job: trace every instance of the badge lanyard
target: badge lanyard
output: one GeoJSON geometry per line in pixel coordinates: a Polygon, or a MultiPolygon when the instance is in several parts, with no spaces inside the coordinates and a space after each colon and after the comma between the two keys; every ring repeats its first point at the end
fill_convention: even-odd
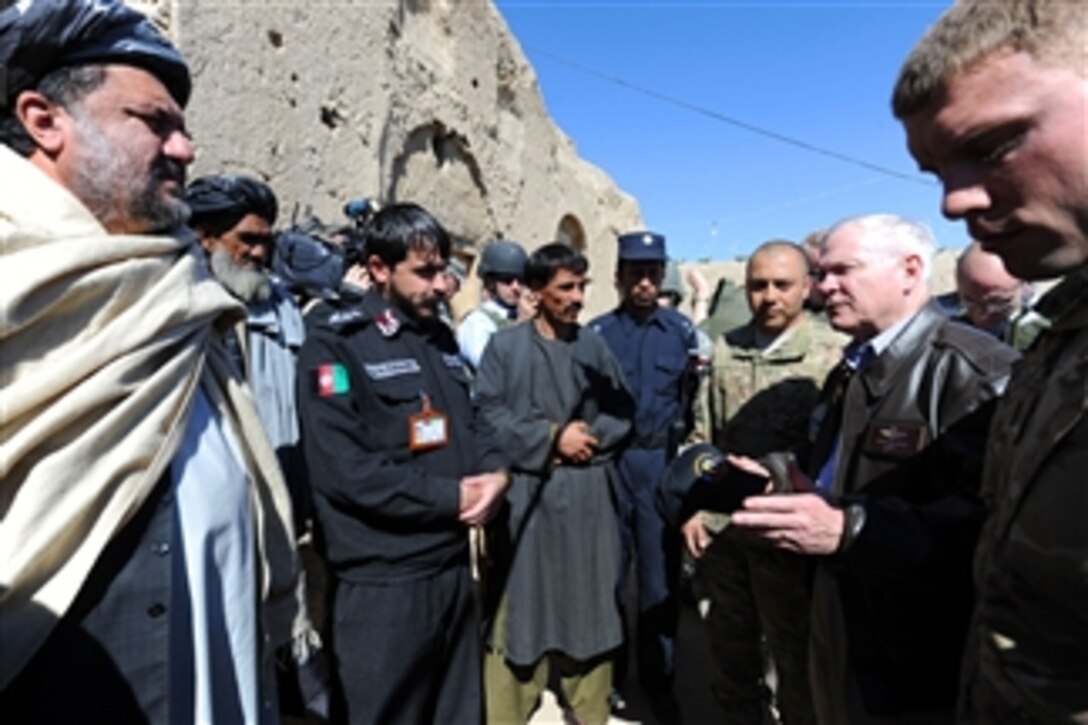
{"type": "Polygon", "coordinates": [[[408,420],[409,429],[408,433],[409,449],[414,452],[426,451],[443,447],[449,442],[449,419],[445,413],[432,408],[430,396],[421,391],[420,395],[422,407],[421,411],[410,416],[408,420]]]}

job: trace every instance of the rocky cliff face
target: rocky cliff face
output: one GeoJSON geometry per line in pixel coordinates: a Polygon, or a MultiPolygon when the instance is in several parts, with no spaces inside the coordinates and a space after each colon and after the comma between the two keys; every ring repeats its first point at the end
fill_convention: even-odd
{"type": "MultiPolygon", "coordinates": [[[[431,210],[454,235],[459,253],[470,262],[487,242],[502,235],[532,248],[555,239],[566,240],[588,253],[594,278],[587,307],[593,313],[615,304],[611,282],[617,234],[641,226],[638,205],[598,169],[580,159],[573,145],[548,116],[533,71],[501,16],[489,0],[339,0],[334,3],[249,0],[152,0],[134,3],[159,20],[190,61],[196,85],[187,116],[198,147],[195,174],[222,172],[250,173],[268,181],[278,193],[286,216],[294,206],[309,207],[325,220],[339,220],[345,200],[366,196],[385,201],[416,201],[431,210]]],[[[469,284],[460,306],[475,298],[475,284],[469,284]]]]}

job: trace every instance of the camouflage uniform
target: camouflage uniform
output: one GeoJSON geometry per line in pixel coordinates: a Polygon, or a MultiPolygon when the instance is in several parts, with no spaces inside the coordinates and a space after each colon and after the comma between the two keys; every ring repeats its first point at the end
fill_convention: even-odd
{"type": "Polygon", "coordinates": [[[1088,278],[1083,271],[1066,279],[1035,306],[1051,322],[1015,370],[1010,386],[995,415],[988,444],[982,492],[991,513],[980,539],[975,562],[977,602],[966,651],[960,717],[964,722],[1088,722],[1088,473],[1088,278]]]}
{"type": "MultiPolygon", "coordinates": [[[[714,694],[727,713],[726,722],[759,723],[770,717],[768,691],[764,685],[761,634],[765,637],[778,674],[777,703],[782,720],[789,725],[814,721],[807,669],[808,617],[811,575],[810,560],[794,554],[753,545],[725,526],[725,516],[703,513],[709,527],[719,532],[698,562],[699,575],[711,602],[705,617],[714,667],[714,694]]],[[[809,422],[824,376],[840,360],[846,339],[807,315],[772,347],[761,350],[756,346],[755,326],[751,323],[719,337],[713,353],[711,375],[698,413],[697,428],[721,450],[753,456],[794,448],[808,439],[809,422]]]]}

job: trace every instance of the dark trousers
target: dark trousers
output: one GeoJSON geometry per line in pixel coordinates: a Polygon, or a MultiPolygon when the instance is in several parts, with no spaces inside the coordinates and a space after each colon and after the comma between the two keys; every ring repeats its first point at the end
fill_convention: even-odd
{"type": "MultiPolygon", "coordinates": [[[[666,464],[665,449],[629,448],[620,457],[618,463],[620,478],[620,522],[623,556],[616,596],[622,613],[626,609],[627,578],[631,557],[635,556],[638,596],[637,642],[639,678],[643,688],[649,691],[666,691],[671,689],[674,673],[674,653],[679,610],[676,593],[680,561],[680,542],[678,533],[667,525],[656,505],[657,488],[666,464]]],[[[622,685],[626,672],[626,643],[617,660],[615,678],[617,685],[622,685]]]]}
{"type": "Polygon", "coordinates": [[[798,555],[774,550],[748,542],[727,526],[713,541],[698,562],[698,575],[711,601],[705,618],[713,668],[713,690],[716,698],[725,711],[727,722],[746,723],[774,722],[770,712],[770,693],[764,682],[765,660],[761,637],[765,640],[777,674],[776,703],[784,725],[815,722],[808,672],[811,589],[811,562],[798,555]]]}
{"type": "Polygon", "coordinates": [[[336,721],[362,725],[410,723],[453,723],[475,725],[481,721],[481,666],[478,622],[475,609],[472,584],[467,566],[454,566],[426,578],[378,583],[360,583],[338,580],[332,610],[332,645],[337,693],[336,721]]]}

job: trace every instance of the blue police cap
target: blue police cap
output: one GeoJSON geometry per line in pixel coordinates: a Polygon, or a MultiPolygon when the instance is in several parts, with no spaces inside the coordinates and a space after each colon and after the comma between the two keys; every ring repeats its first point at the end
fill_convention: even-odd
{"type": "Polygon", "coordinates": [[[645,231],[627,233],[619,236],[618,241],[618,260],[623,261],[656,262],[666,263],[667,259],[664,236],[659,234],[645,231]]]}
{"type": "Polygon", "coordinates": [[[0,106],[11,102],[19,92],[34,87],[46,73],[64,66],[115,63],[135,66],[148,71],[160,80],[181,107],[186,105],[191,91],[191,79],[185,60],[144,15],[116,0],[22,0],[14,3],[0,3],[0,106]]]}

